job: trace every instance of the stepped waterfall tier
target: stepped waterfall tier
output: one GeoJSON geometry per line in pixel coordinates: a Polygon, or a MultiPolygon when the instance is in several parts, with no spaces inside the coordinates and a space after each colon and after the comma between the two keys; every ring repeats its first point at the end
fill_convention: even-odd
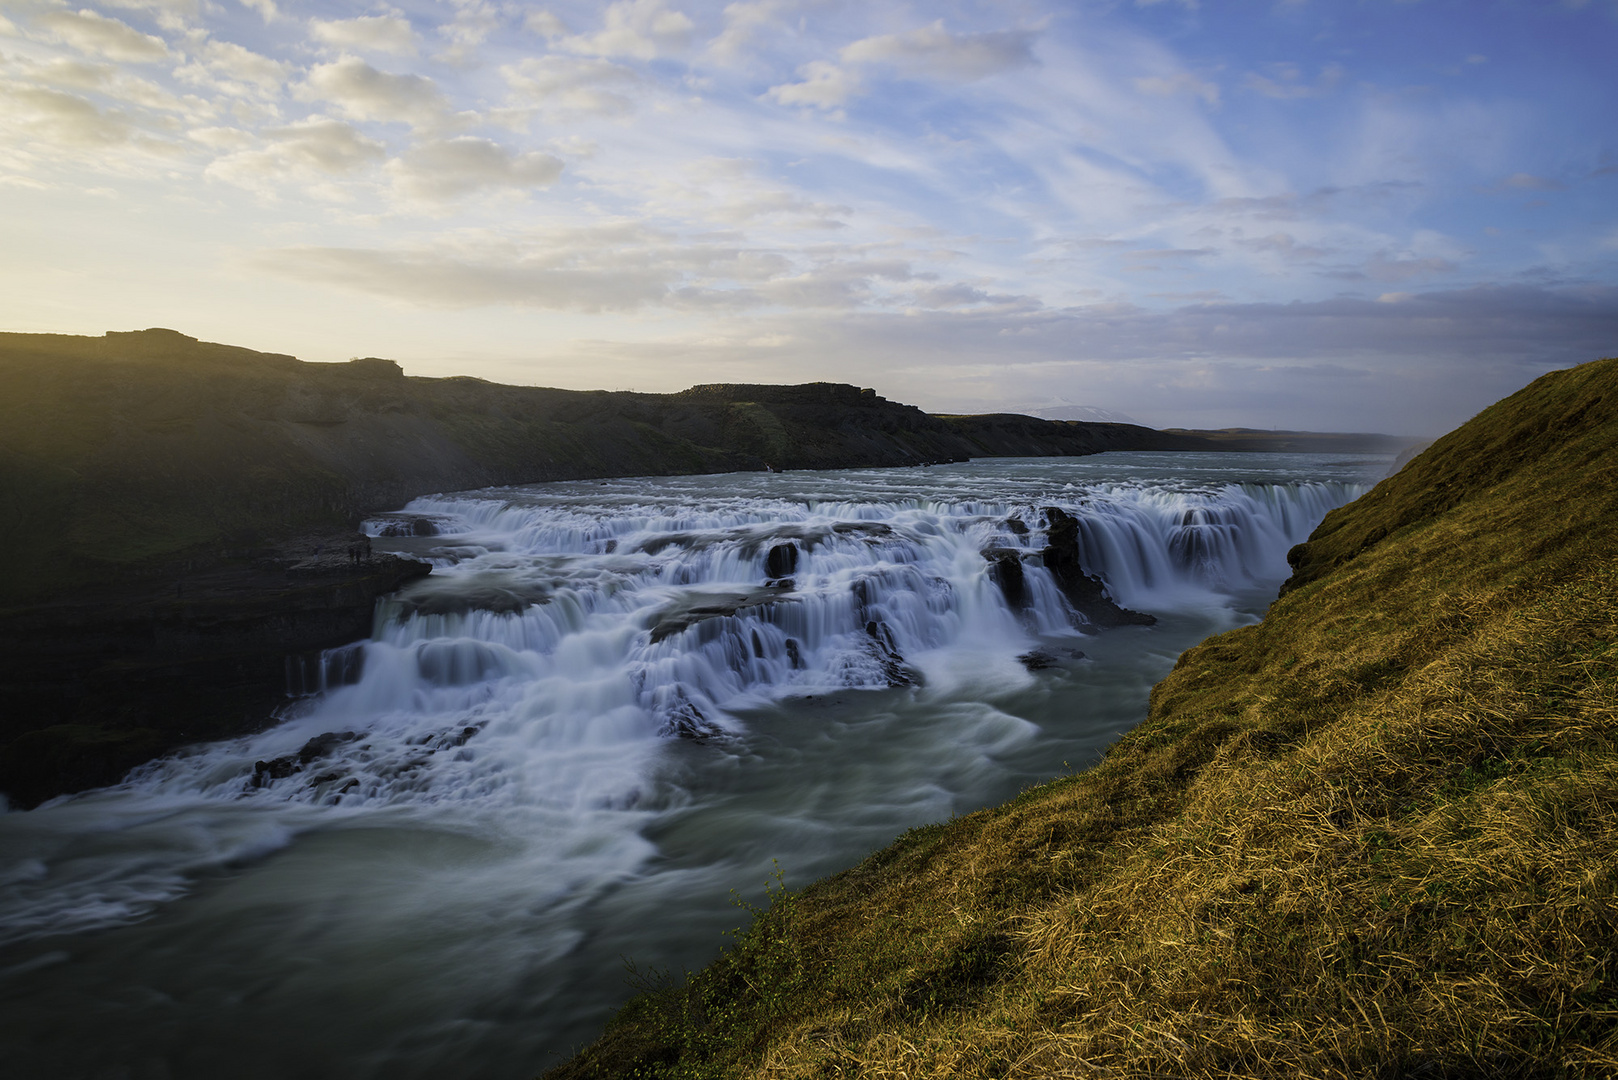
{"type": "Polygon", "coordinates": [[[793,883],[841,869],[911,826],[970,811],[1090,760],[1143,714],[1148,687],[1203,636],[1256,620],[1287,573],[1286,556],[1330,510],[1359,496],[1388,459],[1334,455],[1117,453],[1077,459],[1008,459],[930,468],[577,481],[426,497],[366,523],[376,548],[430,561],[435,571],[379,603],[372,638],[288,667],[288,703],[278,726],[247,738],[192,747],[139,768],[118,785],[0,817],[0,1030],[26,1063],[61,1062],[60,1076],[157,1067],[172,1075],[525,1076],[592,1036],[626,993],[619,957],[653,968],[702,964],[737,920],[729,890],[755,894],[778,868],[793,883]]]}

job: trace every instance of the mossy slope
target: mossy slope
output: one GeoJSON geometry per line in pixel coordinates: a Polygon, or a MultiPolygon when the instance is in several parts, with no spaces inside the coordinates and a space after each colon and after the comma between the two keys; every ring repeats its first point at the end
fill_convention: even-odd
{"type": "Polygon", "coordinates": [[[1618,359],[1547,375],[1443,439],[1360,501],[1332,514],[1293,560],[1298,572],[1264,621],[1192,648],[1154,691],[1148,718],[1087,772],[1033,789],[1008,805],[911,832],[852,870],[775,900],[709,968],[636,998],[595,1043],[552,1077],[1545,1076],[1618,1074],[1618,416],[1618,359]]]}

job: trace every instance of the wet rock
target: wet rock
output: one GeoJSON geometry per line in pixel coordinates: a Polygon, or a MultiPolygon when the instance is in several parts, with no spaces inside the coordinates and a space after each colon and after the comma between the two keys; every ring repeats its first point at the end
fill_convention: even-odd
{"type": "Polygon", "coordinates": [[[724,734],[724,730],[706,716],[700,708],[681,692],[672,706],[665,712],[664,721],[659,731],[660,735],[704,742],[724,734]]]}
{"type": "Polygon", "coordinates": [[[1003,594],[1009,606],[1019,610],[1027,605],[1028,599],[1021,553],[1015,550],[991,549],[983,553],[989,564],[989,576],[1003,594]]]}
{"type": "Polygon", "coordinates": [[[1045,651],[1036,649],[1018,656],[1017,658],[1029,672],[1033,672],[1047,669],[1056,666],[1058,659],[1053,655],[1045,651]]]}
{"type": "Polygon", "coordinates": [[[785,644],[785,650],[792,668],[796,670],[803,670],[806,666],[801,654],[799,643],[794,638],[787,638],[785,644]]]}
{"type": "Polygon", "coordinates": [[[790,578],[796,571],[800,552],[795,544],[783,543],[774,545],[768,553],[766,560],[766,576],[772,579],[790,578]]]}
{"type": "Polygon", "coordinates": [[[1017,536],[1026,535],[1029,531],[1027,524],[1017,517],[1010,517],[1003,523],[1009,531],[1017,536]]]}
{"type": "Polygon", "coordinates": [[[1127,625],[1152,625],[1157,621],[1154,616],[1121,607],[1110,598],[1101,579],[1084,571],[1080,558],[1079,525],[1076,519],[1058,507],[1044,507],[1047,530],[1047,544],[1041,553],[1046,567],[1050,570],[1071,605],[1089,624],[1099,627],[1113,627],[1127,625]]]}
{"type": "Polygon", "coordinates": [[[741,611],[777,602],[791,590],[791,582],[771,582],[764,587],[745,594],[692,594],[659,613],[651,629],[651,642],[655,644],[709,619],[733,615],[741,611]]]}
{"type": "Polygon", "coordinates": [[[871,643],[871,651],[885,680],[890,687],[914,685],[915,680],[898,650],[891,629],[883,622],[871,621],[866,624],[866,632],[871,643]]]}
{"type": "Polygon", "coordinates": [[[436,523],[426,517],[414,517],[405,519],[387,520],[380,528],[379,535],[385,537],[428,537],[438,535],[440,531],[436,523]]]}
{"type": "Polygon", "coordinates": [[[316,760],[325,756],[339,746],[357,740],[361,736],[354,732],[327,732],[310,739],[295,753],[268,760],[256,761],[250,784],[256,788],[263,787],[274,781],[292,776],[316,760]]]}

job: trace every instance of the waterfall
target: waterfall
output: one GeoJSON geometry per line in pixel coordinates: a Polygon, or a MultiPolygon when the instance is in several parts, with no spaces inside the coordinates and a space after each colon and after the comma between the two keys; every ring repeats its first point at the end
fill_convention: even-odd
{"type": "Polygon", "coordinates": [[[279,728],[244,747],[230,768],[208,757],[159,763],[146,780],[202,792],[347,806],[445,800],[548,801],[582,788],[534,762],[572,754],[617,753],[662,736],[720,740],[739,731],[735,711],[780,696],[915,687],[959,655],[1017,657],[1053,642],[1071,645],[1097,631],[1069,603],[1042,557],[1049,506],[1077,519],[1079,559],[1121,605],[1147,612],[1223,602],[1231,591],[1275,583],[1286,573],[1285,553],[1329,510],[1362,490],[1344,481],[1189,488],[1147,484],[1098,484],[1024,502],[907,497],[873,501],[733,497],[696,505],[470,496],[419,498],[398,515],[418,524],[402,530],[392,517],[368,523],[374,536],[430,533],[425,553],[438,565],[434,575],[379,606],[372,640],[328,655],[299,685],[316,693],[279,728]],[[1021,568],[1015,604],[991,574],[988,552],[1011,553],[1021,568]]]}

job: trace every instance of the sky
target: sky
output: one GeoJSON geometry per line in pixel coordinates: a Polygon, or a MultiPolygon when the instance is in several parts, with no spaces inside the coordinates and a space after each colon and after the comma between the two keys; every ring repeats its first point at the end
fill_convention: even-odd
{"type": "Polygon", "coordinates": [[[89,334],[153,326],[319,362],[385,355],[414,375],[468,374],[508,383],[668,392],[699,383],[845,381],[938,413],[1101,407],[1155,426],[1240,426],[1439,434],[1544,372],[1618,352],[1618,1],[1344,0],[890,2],[826,0],[300,3],[278,0],[0,0],[0,330],[89,334]]]}

